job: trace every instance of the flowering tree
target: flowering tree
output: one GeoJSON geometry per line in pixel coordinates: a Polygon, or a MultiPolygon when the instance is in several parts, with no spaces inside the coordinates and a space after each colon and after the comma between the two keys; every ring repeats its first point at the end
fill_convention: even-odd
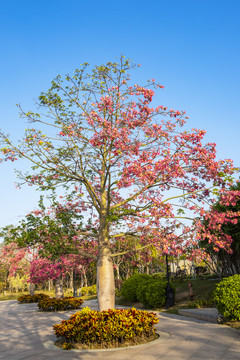
{"type": "MultiPolygon", "coordinates": [[[[234,170],[231,160],[217,161],[216,156],[215,144],[203,142],[205,131],[196,129],[189,131],[182,129],[186,120],[185,112],[168,108],[162,105],[155,107],[151,104],[156,91],[163,87],[152,79],[144,86],[132,84],[128,72],[136,66],[122,56],[120,62],[97,66],[89,74],[87,70],[88,64],[83,64],[81,68],[76,70],[73,76],[68,75],[63,79],[60,75],[53,81],[50,90],[39,96],[37,103],[39,109],[38,113],[24,112],[20,106],[21,115],[35,126],[26,130],[23,140],[16,146],[3,132],[1,137],[4,144],[2,150],[5,160],[15,161],[20,158],[28,159],[32,164],[32,171],[27,174],[18,173],[23,182],[45,189],[63,185],[71,191],[76,185],[75,194],[82,200],[82,209],[95,220],[90,228],[83,229],[78,235],[83,238],[94,237],[98,242],[98,260],[97,267],[98,301],[100,310],[114,308],[114,275],[112,258],[121,254],[111,252],[111,244],[116,238],[130,235],[140,237],[144,247],[153,246],[164,253],[179,254],[187,246],[192,245],[191,225],[185,226],[182,220],[187,218],[204,215],[206,202],[211,201],[212,189],[223,188],[231,183],[234,170]]],[[[216,246],[222,244],[220,239],[216,246]]]]}
{"type": "Polygon", "coordinates": [[[217,272],[221,276],[222,274],[227,275],[232,275],[240,273],[240,182],[234,185],[226,192],[224,192],[219,195],[218,200],[210,209],[206,214],[203,221],[199,225],[199,237],[201,240],[201,248],[204,248],[206,253],[210,256],[213,266],[212,270],[217,272]],[[216,241],[212,241],[212,239],[217,237],[218,238],[225,239],[226,246],[228,250],[226,253],[224,244],[222,243],[217,246],[216,241]]]}
{"type": "Polygon", "coordinates": [[[54,193],[51,198],[52,205],[46,208],[43,203],[43,196],[39,202],[39,209],[35,210],[30,213],[20,222],[18,226],[7,229],[7,241],[10,243],[17,243],[20,249],[31,249],[35,255],[35,259],[31,262],[30,271],[30,281],[34,284],[42,283],[47,280],[51,279],[56,281],[56,298],[63,297],[63,292],[62,279],[67,273],[73,275],[79,273],[84,275],[96,255],[96,239],[86,241],[85,239],[78,240],[78,233],[82,226],[81,206],[79,206],[79,201],[72,201],[69,195],[62,204],[56,200],[56,196],[54,193]]]}
{"type": "Polygon", "coordinates": [[[32,256],[31,252],[27,249],[20,249],[16,242],[12,241],[12,242],[8,244],[4,242],[0,250],[0,267],[1,273],[5,275],[5,282],[6,280],[10,283],[10,288],[15,288],[16,290],[20,289],[25,288],[27,284],[27,280],[29,279],[29,272],[30,264],[32,256]]]}

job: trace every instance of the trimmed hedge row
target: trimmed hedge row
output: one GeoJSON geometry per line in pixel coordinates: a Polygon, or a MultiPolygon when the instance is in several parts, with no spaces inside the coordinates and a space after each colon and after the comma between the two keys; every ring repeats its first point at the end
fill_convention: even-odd
{"type": "MultiPolygon", "coordinates": [[[[167,280],[160,275],[135,274],[125,281],[122,286],[121,291],[121,295],[127,300],[131,302],[135,302],[137,301],[141,302],[144,306],[152,308],[159,308],[164,306],[166,302],[166,294],[167,280]]],[[[174,288],[172,284],[170,286],[174,288]]]]}
{"type": "Polygon", "coordinates": [[[81,294],[82,296],[89,295],[93,295],[97,294],[97,285],[91,285],[93,286],[86,287],[82,287],[81,290],[81,294]]]}
{"type": "Polygon", "coordinates": [[[32,295],[28,294],[29,295],[23,295],[17,298],[17,299],[19,302],[20,303],[33,303],[41,301],[41,300],[49,298],[49,296],[43,293],[39,293],[39,294],[32,295]]]}
{"type": "Polygon", "coordinates": [[[224,279],[217,285],[215,290],[213,294],[213,298],[216,304],[216,306],[220,314],[224,316],[227,320],[240,321],[240,274],[237,274],[224,279]]]}
{"type": "Polygon", "coordinates": [[[83,303],[83,300],[79,298],[71,297],[66,297],[62,299],[50,298],[41,300],[38,304],[38,308],[43,311],[57,311],[66,310],[79,309],[83,303]]]}
{"type": "Polygon", "coordinates": [[[62,349],[70,349],[74,347],[76,343],[91,347],[94,344],[101,344],[109,347],[109,345],[118,346],[126,342],[136,344],[136,340],[152,337],[155,333],[156,330],[154,326],[159,320],[155,313],[133,309],[120,309],[103,311],[101,312],[92,310],[87,307],[73,315],[68,320],[64,320],[59,324],[55,324],[53,328],[57,337],[63,340],[62,349]]]}

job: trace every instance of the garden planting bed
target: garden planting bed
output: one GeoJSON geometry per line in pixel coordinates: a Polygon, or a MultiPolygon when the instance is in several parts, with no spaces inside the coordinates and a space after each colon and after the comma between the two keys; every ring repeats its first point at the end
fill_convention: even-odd
{"type": "Polygon", "coordinates": [[[156,340],[158,336],[154,327],[159,321],[155,313],[133,309],[121,309],[102,311],[95,311],[87,307],[71,316],[68,320],[64,320],[59,324],[54,325],[55,335],[59,338],[56,342],[56,346],[65,350],[76,349],[86,350],[87,349],[100,349],[119,348],[141,344],[156,340]]]}

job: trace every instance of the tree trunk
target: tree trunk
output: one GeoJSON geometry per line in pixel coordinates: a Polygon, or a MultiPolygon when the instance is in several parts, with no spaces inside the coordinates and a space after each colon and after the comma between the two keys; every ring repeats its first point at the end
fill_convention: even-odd
{"type": "Polygon", "coordinates": [[[116,271],[117,277],[116,275],[117,280],[120,280],[120,268],[119,270],[120,265],[118,262],[116,265],[116,271]]]}
{"type": "Polygon", "coordinates": [[[80,287],[81,289],[84,285],[84,278],[82,274],[81,277],[80,287]]]}
{"type": "Polygon", "coordinates": [[[100,215],[98,246],[97,276],[97,291],[98,305],[99,311],[101,311],[115,308],[115,292],[114,273],[113,264],[111,256],[110,245],[109,229],[108,220],[110,199],[108,197],[108,193],[106,189],[106,171],[107,151],[105,143],[102,150],[104,150],[101,171],[102,171],[100,183],[101,192],[100,207],[99,211],[100,215]]]}
{"type": "Polygon", "coordinates": [[[86,274],[86,272],[84,268],[82,268],[83,272],[84,282],[84,286],[87,287],[88,287],[88,280],[86,274]]]}
{"type": "Polygon", "coordinates": [[[55,291],[55,295],[56,299],[62,299],[64,294],[63,293],[63,283],[62,279],[58,279],[56,282],[55,291]]]}
{"type": "Polygon", "coordinates": [[[99,311],[101,311],[115,308],[115,291],[114,276],[113,265],[111,257],[110,258],[111,253],[109,248],[104,248],[99,251],[99,255],[97,265],[97,291],[98,303],[99,311]]]}
{"type": "Polygon", "coordinates": [[[130,267],[128,266],[126,274],[126,279],[127,279],[131,276],[130,273],[130,267]]]}
{"type": "Polygon", "coordinates": [[[35,291],[35,284],[34,283],[30,283],[29,287],[29,291],[30,295],[34,295],[35,291]]]}
{"type": "Polygon", "coordinates": [[[74,282],[73,277],[74,279],[73,273],[73,269],[70,273],[70,274],[69,288],[73,291],[74,289],[74,282]]]}
{"type": "Polygon", "coordinates": [[[48,291],[51,291],[52,287],[52,280],[50,280],[52,279],[48,280],[48,291]]]}

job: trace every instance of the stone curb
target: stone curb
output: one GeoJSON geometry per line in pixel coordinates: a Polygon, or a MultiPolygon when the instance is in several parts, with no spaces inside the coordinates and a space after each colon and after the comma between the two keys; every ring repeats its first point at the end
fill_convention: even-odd
{"type": "Polygon", "coordinates": [[[155,345],[158,343],[165,341],[169,339],[171,335],[168,333],[161,331],[160,333],[158,330],[157,335],[159,335],[158,339],[142,344],[132,346],[115,348],[103,349],[88,349],[80,350],[76,349],[66,350],[59,348],[55,345],[55,341],[58,339],[53,340],[49,340],[43,343],[43,345],[46,349],[51,350],[65,352],[85,353],[100,352],[106,352],[113,351],[113,352],[117,351],[133,349],[144,347],[151,345],[155,345]]]}
{"type": "Polygon", "coordinates": [[[179,309],[178,312],[178,314],[184,316],[192,318],[199,320],[206,321],[208,322],[217,324],[220,323],[221,316],[216,314],[212,314],[208,312],[204,312],[204,310],[200,312],[198,310],[190,309],[179,309]]]}

